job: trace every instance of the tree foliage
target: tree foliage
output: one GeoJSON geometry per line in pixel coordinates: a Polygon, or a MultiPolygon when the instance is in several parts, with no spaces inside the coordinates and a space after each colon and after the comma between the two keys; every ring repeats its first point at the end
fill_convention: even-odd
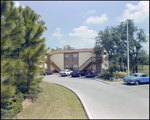
{"type": "MultiPolygon", "coordinates": [[[[14,114],[15,113],[19,112],[22,108],[21,103],[22,99],[21,98],[22,94],[31,98],[37,98],[37,94],[42,91],[39,85],[39,84],[42,80],[42,77],[38,77],[44,68],[39,67],[44,63],[45,57],[49,48],[46,48],[45,42],[45,38],[41,38],[41,36],[47,28],[46,29],[45,23],[44,21],[39,19],[40,15],[36,14],[31,8],[27,6],[23,9],[20,5],[18,9],[14,7],[14,2],[12,1],[1,1],[1,77],[5,77],[5,80],[1,82],[1,88],[2,86],[1,93],[1,102],[3,114],[4,116],[0,118],[7,118],[8,114],[7,113],[14,111],[14,114]],[[10,97],[11,98],[12,98],[15,97],[16,101],[11,101],[10,97]],[[15,96],[17,95],[18,97],[15,96]]],[[[13,117],[13,112],[12,115],[13,117]]]]}
{"type": "Polygon", "coordinates": [[[69,46],[71,45],[66,45],[64,46],[63,47],[63,48],[56,47],[55,49],[53,48],[50,50],[53,51],[66,50],[74,50],[76,48],[69,46]]]}
{"type": "MultiPolygon", "coordinates": [[[[138,56],[142,47],[141,43],[146,43],[147,41],[146,34],[145,34],[143,29],[138,29],[134,24],[133,20],[128,19],[124,22],[122,22],[118,25],[114,27],[115,26],[106,27],[105,30],[102,31],[102,30],[98,33],[98,37],[96,39],[96,43],[98,43],[103,48],[107,51],[109,60],[109,62],[118,59],[118,63],[120,67],[120,71],[125,71],[127,64],[126,66],[127,60],[126,62],[127,50],[127,22],[128,20],[128,33],[129,47],[130,65],[130,69],[134,70],[132,71],[134,72],[138,72],[138,64],[139,66],[138,56]]],[[[97,47],[95,44],[94,50],[96,53],[96,49],[95,48],[97,47]]]]}

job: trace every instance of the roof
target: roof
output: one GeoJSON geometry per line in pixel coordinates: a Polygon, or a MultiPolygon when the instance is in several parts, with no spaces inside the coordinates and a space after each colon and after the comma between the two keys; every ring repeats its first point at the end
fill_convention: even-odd
{"type": "Polygon", "coordinates": [[[50,52],[50,54],[54,54],[63,53],[71,53],[75,52],[73,53],[78,52],[94,52],[93,49],[94,48],[89,48],[85,49],[80,49],[68,50],[64,50],[54,51],[50,52]]]}

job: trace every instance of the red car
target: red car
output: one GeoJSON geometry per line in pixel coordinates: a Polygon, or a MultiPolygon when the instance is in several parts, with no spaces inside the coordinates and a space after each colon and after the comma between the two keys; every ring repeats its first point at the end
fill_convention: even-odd
{"type": "Polygon", "coordinates": [[[45,69],[45,72],[42,74],[46,76],[47,75],[53,74],[53,72],[48,69],[45,69]]]}
{"type": "Polygon", "coordinates": [[[93,77],[97,75],[96,71],[93,69],[89,69],[86,74],[85,76],[88,77],[92,76],[93,77]]]}

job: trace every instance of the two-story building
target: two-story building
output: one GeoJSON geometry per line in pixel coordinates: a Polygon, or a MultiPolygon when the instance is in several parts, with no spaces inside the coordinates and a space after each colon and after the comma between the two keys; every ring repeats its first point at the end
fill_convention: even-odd
{"type": "Polygon", "coordinates": [[[74,70],[82,70],[93,69],[97,71],[97,73],[101,73],[101,72],[109,67],[109,64],[107,59],[106,59],[107,54],[103,56],[103,61],[101,57],[95,54],[92,48],[90,49],[82,49],[66,50],[52,51],[47,57],[47,61],[46,61],[44,66],[52,71],[55,70],[57,70],[59,72],[64,69],[72,68],[74,70]]]}

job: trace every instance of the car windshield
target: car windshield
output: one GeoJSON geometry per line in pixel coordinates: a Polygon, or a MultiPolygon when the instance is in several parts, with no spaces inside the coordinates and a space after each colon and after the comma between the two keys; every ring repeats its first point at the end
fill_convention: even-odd
{"type": "Polygon", "coordinates": [[[80,71],[76,70],[74,71],[72,72],[74,73],[78,73],[80,71]]]}
{"type": "Polygon", "coordinates": [[[149,75],[143,74],[142,77],[147,77],[149,75]]]}
{"type": "Polygon", "coordinates": [[[138,74],[132,74],[132,76],[138,77],[138,74]]]}
{"type": "Polygon", "coordinates": [[[45,69],[45,71],[51,71],[49,69],[45,69]]]}
{"type": "Polygon", "coordinates": [[[62,72],[65,72],[67,70],[62,70],[62,72]]]}
{"type": "Polygon", "coordinates": [[[93,72],[93,70],[88,70],[88,72],[93,72]]]}

